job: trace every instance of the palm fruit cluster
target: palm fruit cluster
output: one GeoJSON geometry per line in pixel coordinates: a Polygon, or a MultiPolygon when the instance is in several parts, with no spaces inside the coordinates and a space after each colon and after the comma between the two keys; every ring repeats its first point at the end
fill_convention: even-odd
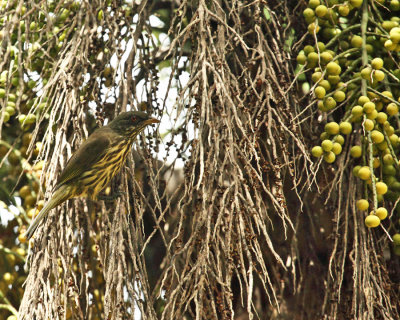
{"type": "MultiPolygon", "coordinates": [[[[0,0],[0,149],[0,300],[4,307],[0,309],[0,319],[14,319],[23,294],[22,284],[25,279],[24,266],[28,244],[22,235],[32,219],[44,205],[43,195],[46,179],[44,175],[43,148],[43,138],[47,130],[55,131],[57,127],[48,128],[50,114],[54,111],[54,102],[57,97],[56,86],[46,86],[59,70],[58,64],[71,50],[70,46],[77,38],[81,39],[79,23],[83,12],[97,12],[87,16],[93,26],[102,27],[93,30],[103,30],[90,37],[92,42],[85,55],[91,68],[80,65],[77,69],[77,79],[74,85],[82,104],[87,104],[100,96],[103,88],[115,86],[115,71],[110,64],[114,42],[110,40],[110,35],[104,36],[108,31],[104,26],[105,22],[117,17],[120,24],[133,20],[132,2],[128,1],[117,2],[110,0],[103,1],[101,6],[93,8],[91,2],[79,1],[20,1],[0,0]],[[79,71],[86,77],[90,72],[90,80],[79,79],[79,71]]],[[[94,294],[93,307],[101,310],[103,296],[98,289],[94,294]]],[[[102,279],[102,271],[96,269],[94,277],[100,286],[102,279]]],[[[67,309],[67,319],[72,318],[71,310],[67,309]]],[[[93,118],[88,117],[88,126],[93,118]]]]}
{"type": "Polygon", "coordinates": [[[302,14],[308,24],[309,42],[297,56],[298,64],[306,73],[316,107],[326,120],[324,131],[320,136],[320,143],[312,148],[312,155],[330,164],[338,160],[343,151],[345,140],[356,141],[349,151],[354,163],[353,173],[362,184],[363,197],[357,200],[356,206],[358,210],[365,212],[365,225],[370,228],[378,227],[388,216],[388,206],[400,197],[400,140],[399,136],[400,128],[399,116],[400,98],[400,6],[398,0],[378,0],[374,1],[360,0],[309,0],[308,6],[302,14]],[[353,139],[347,139],[351,134],[353,139]]]}
{"type": "Polygon", "coordinates": [[[28,244],[22,235],[30,221],[44,204],[40,190],[40,184],[44,179],[42,175],[44,162],[38,157],[42,149],[42,138],[45,130],[40,130],[34,139],[33,132],[40,118],[43,118],[41,127],[46,128],[46,122],[51,106],[46,96],[43,95],[43,89],[52,73],[54,58],[60,54],[72,31],[70,17],[79,9],[80,1],[71,1],[69,7],[57,7],[57,1],[37,3],[0,0],[0,116],[0,222],[0,300],[4,307],[0,309],[0,319],[16,319],[16,313],[23,294],[23,283],[26,278],[24,267],[28,244]],[[53,20],[49,24],[49,13],[53,20]]]}
{"type": "Polygon", "coordinates": [[[2,58],[0,64],[0,104],[1,108],[0,119],[1,132],[0,149],[0,214],[1,218],[0,231],[0,299],[5,307],[0,309],[0,319],[17,319],[17,310],[24,292],[23,285],[26,278],[24,267],[27,251],[27,243],[22,235],[30,221],[41,208],[44,202],[41,198],[40,187],[44,162],[38,158],[42,148],[41,138],[44,132],[40,131],[36,138],[32,134],[39,118],[49,112],[50,106],[46,98],[42,93],[42,89],[46,84],[52,72],[52,65],[50,57],[57,56],[66,40],[68,29],[66,27],[69,14],[73,9],[63,10],[54,15],[54,22],[52,32],[45,31],[48,27],[44,11],[34,10],[28,4],[20,6],[18,2],[12,1],[0,0],[0,54],[2,58]]]}
{"type": "Polygon", "coordinates": [[[12,208],[17,208],[20,215],[8,225],[18,225],[18,229],[21,234],[30,220],[44,203],[40,198],[39,193],[43,161],[37,158],[42,149],[41,138],[45,132],[41,129],[33,140],[33,131],[40,117],[44,129],[51,105],[43,92],[52,72],[54,57],[60,54],[72,30],[69,26],[70,18],[79,7],[80,3],[75,1],[70,3],[69,7],[57,8],[56,2],[50,2],[49,6],[40,11],[38,6],[25,3],[21,6],[17,2],[0,0],[0,35],[0,39],[2,60],[0,72],[0,102],[1,110],[0,119],[1,129],[0,152],[0,177],[2,181],[2,189],[0,193],[0,198],[3,209],[13,213],[12,208]],[[52,23],[47,22],[46,9],[51,13],[52,23]]]}

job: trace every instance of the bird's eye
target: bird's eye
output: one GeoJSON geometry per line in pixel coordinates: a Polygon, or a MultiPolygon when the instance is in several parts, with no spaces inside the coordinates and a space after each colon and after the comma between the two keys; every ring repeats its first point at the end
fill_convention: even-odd
{"type": "Polygon", "coordinates": [[[132,122],[136,122],[137,121],[137,117],[136,116],[132,116],[131,119],[132,122]]]}

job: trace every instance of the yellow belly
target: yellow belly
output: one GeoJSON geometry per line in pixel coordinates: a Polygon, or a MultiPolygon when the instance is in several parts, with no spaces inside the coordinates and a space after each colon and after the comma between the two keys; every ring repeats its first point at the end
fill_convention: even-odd
{"type": "Polygon", "coordinates": [[[122,145],[124,146],[118,145],[107,152],[105,156],[88,171],[83,174],[80,180],[80,184],[81,188],[80,196],[85,197],[96,198],[99,193],[105,188],[114,176],[118,173],[122,166],[125,162],[128,151],[128,146],[122,145]]]}

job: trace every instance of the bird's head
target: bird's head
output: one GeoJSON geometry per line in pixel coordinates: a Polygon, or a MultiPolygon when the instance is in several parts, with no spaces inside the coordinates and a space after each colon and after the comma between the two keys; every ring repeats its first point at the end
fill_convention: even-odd
{"type": "Polygon", "coordinates": [[[127,112],[124,112],[118,115],[114,120],[110,122],[109,127],[121,135],[129,139],[132,139],[146,127],[147,125],[160,122],[160,121],[150,116],[146,113],[138,111],[131,111],[127,112]]]}

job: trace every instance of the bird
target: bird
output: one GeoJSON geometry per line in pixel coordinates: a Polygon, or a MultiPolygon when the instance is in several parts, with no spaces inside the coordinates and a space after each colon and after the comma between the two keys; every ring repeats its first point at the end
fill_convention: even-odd
{"type": "Polygon", "coordinates": [[[131,147],[137,135],[148,125],[161,122],[157,119],[152,117],[145,112],[137,111],[128,111],[120,114],[107,125],[97,129],[89,136],[73,154],[58,178],[50,198],[28,228],[24,235],[28,241],[33,235],[41,222],[49,212],[49,211],[69,199],[77,197],[86,197],[90,199],[95,200],[100,192],[105,188],[110,181],[119,171],[124,164],[131,147]]]}

